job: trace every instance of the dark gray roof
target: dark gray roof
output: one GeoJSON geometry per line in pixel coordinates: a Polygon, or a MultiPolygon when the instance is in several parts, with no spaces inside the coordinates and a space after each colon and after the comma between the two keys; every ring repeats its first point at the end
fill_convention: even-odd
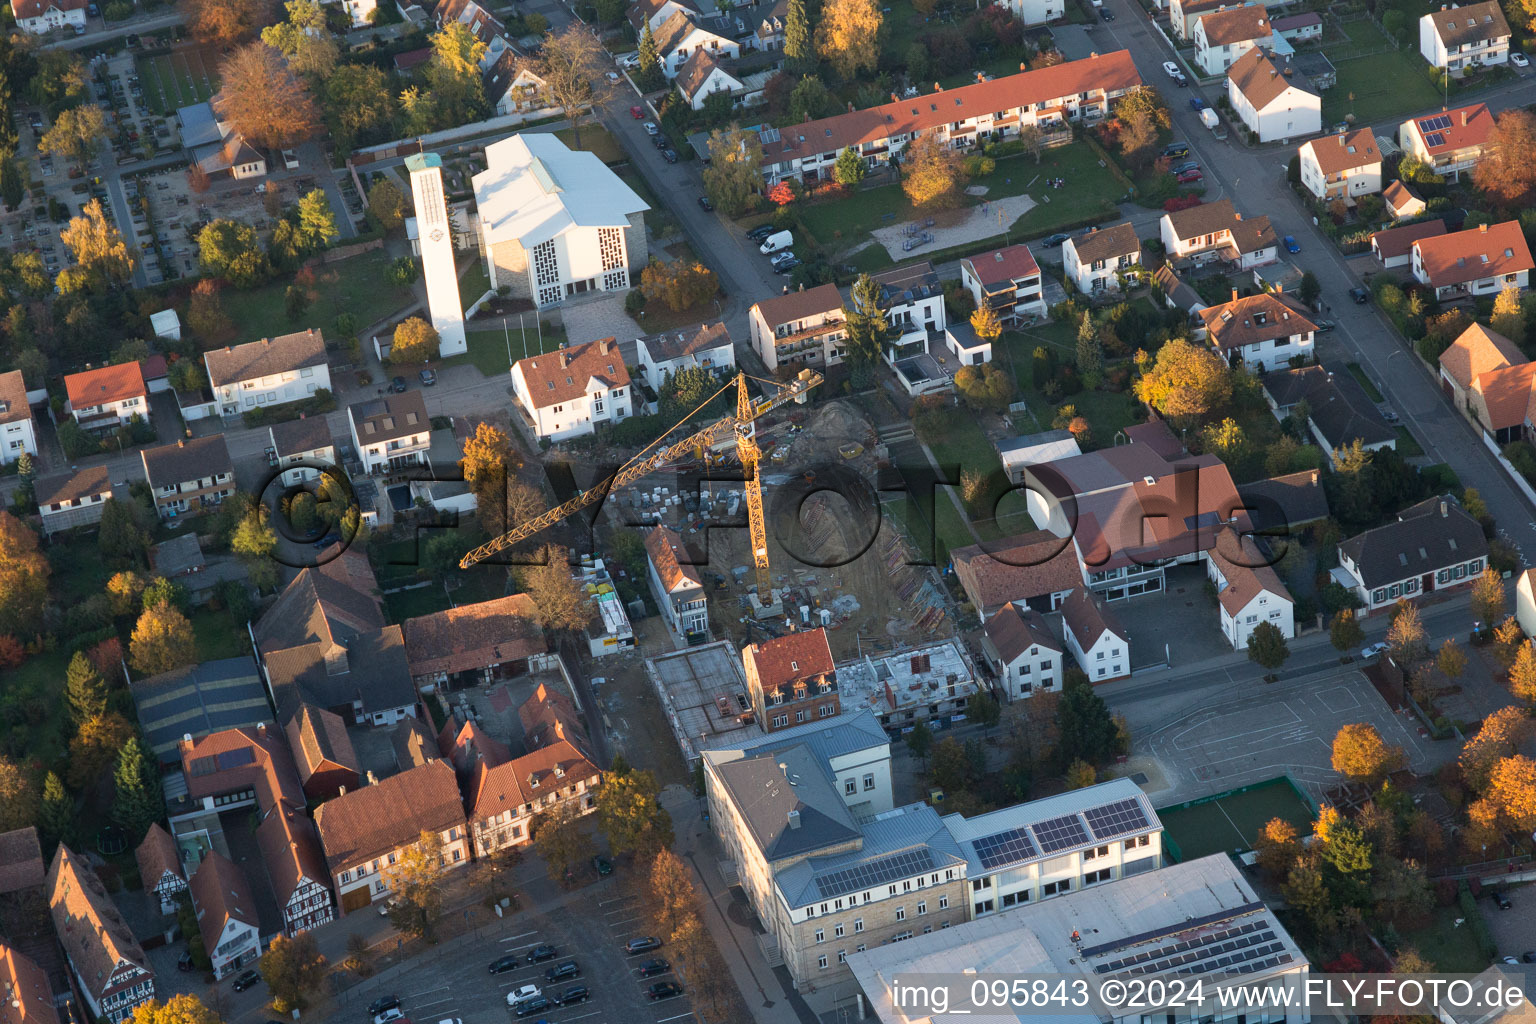
{"type": "Polygon", "coordinates": [[[370,445],[430,431],[430,420],[420,391],[408,391],[369,400],[351,405],[348,410],[359,444],[370,445]]]}
{"type": "Polygon", "coordinates": [[[704,350],[731,345],[731,339],[723,320],[649,335],[640,339],[652,359],[663,361],[675,359],[704,350]]]}
{"type": "Polygon", "coordinates": [[[414,704],[417,693],[410,673],[400,625],[391,625],[379,630],[361,634],[348,645],[348,660],[350,671],[361,694],[365,714],[414,704]]]}
{"type": "Polygon", "coordinates": [[[158,760],[168,763],[179,759],[177,745],[185,733],[196,739],[222,730],[254,726],[274,720],[255,663],[249,656],[206,662],[129,683],[141,726],[158,760]]]}
{"type": "Polygon", "coordinates": [[[873,275],[873,279],[880,287],[880,309],[888,309],[894,306],[910,304],[942,294],[942,288],[938,276],[928,260],[909,266],[890,270],[873,275]]]}
{"type": "Polygon", "coordinates": [[[1399,513],[1397,521],[1365,532],[1340,543],[1339,550],[1355,563],[1360,580],[1369,588],[1381,586],[1487,555],[1487,543],[1480,525],[1456,503],[1455,499],[1447,495],[1429,499],[1399,513]]]}
{"type": "Polygon", "coordinates": [[[847,807],[827,777],[827,770],[802,743],[778,751],[763,753],[718,765],[717,771],[768,862],[806,854],[858,838],[860,834],[847,807]]]}
{"type": "Polygon", "coordinates": [[[162,576],[168,577],[175,576],[206,564],[197,534],[188,532],[154,546],[150,550],[151,565],[155,572],[162,576]]]}
{"type": "Polygon", "coordinates": [[[210,351],[204,356],[210,382],[217,386],[288,372],[326,363],[322,330],[311,328],[304,331],[210,351]]]}
{"type": "Polygon", "coordinates": [[[347,640],[345,661],[328,666],[323,643],[304,644],[267,654],[265,661],[280,719],[285,721],[296,713],[300,704],[309,703],[330,710],[349,707],[360,700],[365,714],[414,704],[416,692],[407,663],[401,628],[393,625],[358,633],[347,640]]]}
{"type": "Polygon", "coordinates": [[[1343,447],[1358,438],[1367,446],[1396,440],[1397,432],[1385,419],[1359,383],[1346,369],[1338,368],[1324,385],[1307,396],[1312,422],[1333,447],[1343,447]]]}
{"type": "Polygon", "coordinates": [[[359,632],[384,626],[384,618],[378,599],[373,595],[378,586],[364,555],[349,551],[322,565],[302,570],[263,616],[256,630],[256,638],[263,655],[317,641],[344,645],[359,632]]]}
{"type": "Polygon", "coordinates": [[[157,488],[166,484],[180,483],[221,474],[233,474],[233,467],[223,435],[214,434],[203,437],[180,440],[173,444],[141,451],[141,457],[151,486],[157,488]]]}
{"type": "Polygon", "coordinates": [[[283,456],[299,454],[334,446],[333,436],[325,415],[303,417],[271,425],[270,433],[278,455],[283,456]]]}
{"type": "Polygon", "coordinates": [[[1282,526],[1298,527],[1327,518],[1330,512],[1319,470],[1307,470],[1238,486],[1239,495],[1247,505],[1254,531],[1270,531],[1282,526]]]}

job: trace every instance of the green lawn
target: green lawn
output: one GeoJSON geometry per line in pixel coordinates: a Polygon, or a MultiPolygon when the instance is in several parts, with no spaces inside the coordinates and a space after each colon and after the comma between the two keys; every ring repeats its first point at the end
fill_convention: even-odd
{"type": "Polygon", "coordinates": [[[199,662],[239,657],[249,650],[249,638],[243,624],[235,622],[226,611],[196,610],[190,617],[196,637],[196,651],[199,662]]]}
{"type": "Polygon", "coordinates": [[[588,123],[581,127],[581,146],[576,146],[574,130],[567,128],[553,132],[570,148],[575,148],[594,153],[606,164],[610,165],[622,162],[629,158],[615,138],[603,126],[588,123]]]}
{"type": "Polygon", "coordinates": [[[508,373],[511,365],[508,361],[509,346],[512,361],[543,352],[555,351],[567,340],[565,335],[545,325],[541,337],[531,318],[521,327],[509,317],[504,328],[502,324],[468,329],[466,333],[467,353],[443,361],[442,367],[472,363],[486,378],[508,373]]]}
{"type": "Polygon", "coordinates": [[[1384,400],[1383,396],[1375,384],[1365,373],[1359,363],[1351,362],[1345,365],[1350,373],[1359,383],[1371,400],[1375,402],[1380,402],[1384,400]]]}
{"type": "Polygon", "coordinates": [[[1027,401],[1039,421],[1039,429],[1049,429],[1058,407],[1070,404],[1089,421],[1093,434],[1093,445],[1101,447],[1111,445],[1117,432],[1141,420],[1135,398],[1128,392],[1119,393],[1086,389],[1074,395],[1064,396],[1053,404],[1035,387],[1033,379],[1033,350],[1043,344],[1055,351],[1059,363],[1071,363],[1075,355],[1075,328],[1069,324],[1052,322],[1022,331],[1007,331],[994,347],[996,362],[1013,372],[1018,389],[1015,400],[1027,401]]]}
{"type": "Polygon", "coordinates": [[[1357,123],[1367,125],[1416,110],[1435,106],[1440,100],[1440,95],[1422,71],[1423,65],[1416,52],[1406,49],[1345,60],[1335,60],[1338,75],[1336,85],[1323,93],[1323,122],[1325,126],[1345,120],[1345,115],[1353,112],[1357,123]]]}
{"type": "Polygon", "coordinates": [[[1424,450],[1414,437],[1407,426],[1396,426],[1396,431],[1398,438],[1395,448],[1398,454],[1405,458],[1419,457],[1425,454],[1424,450]]]}
{"type": "Polygon", "coordinates": [[[477,258],[471,268],[459,278],[459,288],[461,304],[465,311],[491,288],[488,271],[484,263],[477,258]]]}
{"type": "Polygon", "coordinates": [[[1471,940],[1469,924],[1456,925],[1461,914],[1458,906],[1435,908],[1431,923],[1420,929],[1408,933],[1403,936],[1403,944],[1416,950],[1428,960],[1438,972],[1476,974],[1484,968],[1476,943],[1471,940]]]}
{"type": "Polygon", "coordinates": [[[170,54],[137,59],[136,66],[145,95],[146,104],[155,113],[162,115],[174,115],[177,109],[209,99],[217,87],[217,80],[210,80],[211,68],[207,67],[200,50],[177,50],[170,54]]]}
{"type": "Polygon", "coordinates": [[[411,300],[411,289],[397,287],[388,281],[386,271],[392,259],[382,250],[376,250],[337,263],[322,265],[317,268],[316,300],[307,308],[300,322],[295,324],[287,318],[284,294],[290,280],[279,278],[261,287],[246,291],[226,287],[220,293],[226,313],[236,325],[237,334],[232,343],[240,343],[283,334],[311,324],[333,333],[336,317],[343,312],[355,316],[360,331],[407,305],[411,300]]]}
{"type": "Polygon", "coordinates": [[[384,602],[391,621],[397,623],[403,622],[407,619],[447,609],[450,605],[448,597],[440,582],[424,587],[384,595],[384,602]]]}

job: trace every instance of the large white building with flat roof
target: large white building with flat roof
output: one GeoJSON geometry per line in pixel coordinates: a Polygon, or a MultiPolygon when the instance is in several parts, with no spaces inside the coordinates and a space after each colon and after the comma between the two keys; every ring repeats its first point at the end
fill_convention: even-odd
{"type": "Polygon", "coordinates": [[[510,288],[510,297],[531,299],[538,308],[556,305],[570,297],[594,291],[626,291],[635,285],[649,258],[643,214],[650,207],[593,153],[569,150],[554,134],[533,132],[511,136],[486,147],[487,169],[472,178],[479,220],[481,254],[488,266],[491,289],[510,288]]]}

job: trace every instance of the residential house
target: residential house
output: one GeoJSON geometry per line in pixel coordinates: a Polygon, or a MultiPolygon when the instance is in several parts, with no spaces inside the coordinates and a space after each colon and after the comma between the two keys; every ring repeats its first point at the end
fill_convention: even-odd
{"type": "Polygon", "coordinates": [[[1255,47],[1271,47],[1273,30],[1266,7],[1260,3],[1221,8],[1198,16],[1194,28],[1195,60],[1207,76],[1221,76],[1244,54],[1255,47]]]}
{"type": "Polygon", "coordinates": [[[7,1024],[61,1024],[48,975],[35,961],[4,940],[0,940],[0,990],[5,996],[5,1004],[0,1010],[0,1019],[7,1024]]]}
{"type": "Polygon", "coordinates": [[[1216,589],[1223,634],[1236,650],[1244,650],[1257,625],[1266,622],[1278,629],[1284,639],[1295,637],[1294,600],[1272,566],[1274,558],[1251,536],[1227,528],[1221,532],[1207,559],[1208,579],[1216,589]]]}
{"type": "Polygon", "coordinates": [[[328,421],[324,415],[308,416],[302,415],[298,418],[272,424],[269,428],[272,456],[282,470],[281,479],[284,487],[293,487],[318,478],[326,467],[338,466],[336,450],[328,421]]]}
{"type": "Polygon", "coordinates": [[[491,66],[505,53],[512,49],[506,25],[474,0],[442,0],[433,11],[433,18],[439,29],[456,22],[464,26],[476,40],[487,47],[478,64],[482,71],[491,66]]]}
{"type": "Polygon", "coordinates": [[[1515,589],[1516,617],[1521,629],[1528,636],[1536,636],[1536,570],[1526,569],[1520,573],[1515,589]]]}
{"type": "Polygon", "coordinates": [[[1511,340],[1483,325],[1474,323],[1463,332],[1439,357],[1439,378],[1442,389],[1451,400],[1457,409],[1465,413],[1470,413],[1470,399],[1478,379],[1487,374],[1517,366],[1527,362],[1525,355],[1511,340]]]}
{"type": "Polygon", "coordinates": [[[1065,0],[994,0],[995,5],[1006,10],[1025,25],[1042,25],[1065,16],[1065,0]]]}
{"type": "Polygon", "coordinates": [[[1306,470],[1240,485],[1239,493],[1252,521],[1253,532],[1267,536],[1286,536],[1292,531],[1327,519],[1330,513],[1325,490],[1319,470],[1306,470]]]}
{"type": "Polygon", "coordinates": [[[0,895],[21,899],[29,898],[31,889],[41,894],[46,883],[48,870],[47,863],[43,860],[38,832],[34,825],[0,833],[0,895]]]}
{"type": "Polygon", "coordinates": [[[702,110],[709,97],[717,93],[724,93],[738,99],[748,91],[744,81],[721,64],[715,52],[701,47],[693,52],[680,66],[673,83],[690,108],[696,111],[702,110]]]}
{"type": "Polygon", "coordinates": [[[156,998],[154,969],[98,876],[86,860],[61,843],[48,873],[46,890],[54,930],[65,953],[78,990],[92,1017],[119,1024],[133,1015],[137,1007],[156,998]]]}
{"type": "Polygon", "coordinates": [[[1174,37],[1182,43],[1187,43],[1193,40],[1199,19],[1206,14],[1240,5],[1240,0],[1169,0],[1168,7],[1170,22],[1174,37]]]}
{"type": "Polygon", "coordinates": [[[776,51],[782,48],[788,9],[788,0],[775,0],[772,6],[763,14],[758,26],[754,31],[752,40],[754,48],[761,51],[776,51]]]}
{"type": "Polygon", "coordinates": [[[1079,588],[1068,597],[1061,608],[1066,648],[1093,684],[1130,676],[1131,668],[1129,635],[1110,610],[1105,599],[1087,588],[1079,588]]]}
{"type": "Polygon", "coordinates": [[[1162,215],[1158,232],[1169,260],[1199,264],[1222,259],[1240,270],[1248,270],[1278,259],[1278,240],[1267,215],[1247,218],[1236,212],[1229,198],[1162,215]]]}
{"type": "Polygon", "coordinates": [[[736,370],[734,345],[724,322],[717,321],[650,335],[636,339],[636,358],[641,379],[654,389],[662,385],[666,378],[684,369],[703,368],[721,376],[736,370]]]}
{"type": "Polygon", "coordinates": [[[1419,216],[1426,211],[1427,205],[1412,186],[1399,180],[1395,180],[1382,192],[1387,211],[1395,221],[1409,219],[1419,216]]]}
{"type": "Polygon", "coordinates": [[[1293,67],[1288,58],[1282,61],[1258,47],[1243,54],[1228,70],[1227,97],[1237,116],[1259,142],[1279,141],[1321,132],[1321,97],[1306,77],[1293,67]]]}
{"type": "Polygon", "coordinates": [[[51,475],[35,482],[34,490],[45,534],[50,536],[62,530],[99,523],[103,514],[106,501],[113,497],[113,486],[110,481],[108,468],[104,465],[86,467],[75,472],[51,475]]]}
{"type": "Polygon", "coordinates": [[[1431,66],[1454,72],[1481,65],[1500,65],[1508,63],[1511,29],[1497,0],[1487,0],[1481,3],[1441,5],[1439,10],[1425,14],[1419,20],[1419,53],[1431,66]]]}
{"type": "Polygon", "coordinates": [[[78,425],[90,432],[113,431],[126,424],[136,415],[147,421],[151,419],[147,388],[138,361],[93,369],[65,376],[64,382],[68,398],[68,409],[78,425]]]}
{"type": "Polygon", "coordinates": [[[1484,432],[1485,440],[1501,447],[1513,441],[1524,439],[1536,414],[1532,409],[1533,389],[1536,385],[1536,363],[1522,362],[1511,366],[1487,371],[1475,378],[1467,394],[1461,411],[1484,432]]]}
{"type": "Polygon", "coordinates": [[[420,690],[427,691],[439,686],[449,690],[527,674],[542,667],[555,656],[547,655],[548,644],[536,616],[536,605],[527,594],[516,594],[490,600],[463,605],[405,620],[402,626],[411,676],[420,690]]]}
{"type": "Polygon", "coordinates": [[[694,53],[704,51],[716,58],[740,58],[740,46],[736,40],[703,27],[700,19],[682,11],[674,11],[652,32],[664,75],[670,81],[678,77],[684,65],[694,53]]]}
{"type": "Polygon", "coordinates": [[[18,369],[0,373],[0,465],[17,461],[23,453],[34,456],[38,454],[34,426],[23,375],[18,369]]]}
{"type": "Polygon", "coordinates": [[[1332,577],[1362,601],[1367,613],[1394,604],[1400,597],[1413,598],[1475,580],[1485,568],[1488,549],[1481,525],[1460,507],[1453,497],[1447,495],[1428,499],[1399,513],[1396,520],[1338,543],[1338,563],[1332,577]]]}
{"type": "Polygon", "coordinates": [[[1324,452],[1346,451],[1358,440],[1365,452],[1397,447],[1397,430],[1387,421],[1356,379],[1341,366],[1324,367],[1314,365],[1267,374],[1263,383],[1266,400],[1277,419],[1286,420],[1303,401],[1307,405],[1309,433],[1324,452]]]}
{"type": "Polygon", "coordinates": [[[135,859],[145,892],[156,895],[162,915],[175,914],[180,895],[187,891],[188,883],[175,840],[159,823],[150,824],[143,840],[135,851],[135,859]]]}
{"type": "Polygon", "coordinates": [[[678,534],[666,526],[658,524],[645,537],[648,577],[652,594],[664,620],[675,636],[697,642],[709,636],[709,619],[706,595],[698,573],[678,534]]]}
{"type": "Polygon", "coordinates": [[[11,9],[16,26],[22,31],[32,35],[45,35],[56,30],[70,30],[77,34],[83,33],[86,27],[87,0],[11,0],[11,9]]]}
{"type": "Polygon", "coordinates": [[[490,272],[490,288],[508,288],[510,297],[532,300],[537,309],[555,305],[570,297],[594,291],[629,291],[650,259],[643,215],[649,206],[593,153],[568,149],[554,134],[526,131],[486,146],[487,169],[472,177],[479,227],[480,254],[490,272]]]}
{"type": "Polygon", "coordinates": [[[1041,612],[1057,611],[1071,592],[1084,585],[1086,579],[1070,539],[1061,539],[1046,529],[989,542],[951,550],[950,559],[956,577],[970,602],[980,616],[987,618],[1009,604],[1023,605],[1041,612]]]}
{"type": "Polygon", "coordinates": [[[616,423],[629,415],[633,409],[629,374],[615,338],[610,337],[519,360],[511,367],[513,394],[527,426],[538,439],[555,441],[595,433],[597,423],[616,423]]]}
{"type": "Polygon", "coordinates": [[[1361,196],[1378,193],[1382,188],[1382,157],[1371,129],[1365,128],[1341,133],[1305,143],[1299,149],[1299,161],[1302,184],[1317,198],[1326,201],[1341,199],[1352,203],[1361,196]]]}
{"type": "Polygon", "coordinates": [[[1316,327],[1304,305],[1283,293],[1263,292],[1241,298],[1233,288],[1231,301],[1204,309],[1198,314],[1207,340],[1213,349],[1233,366],[1242,365],[1254,371],[1269,371],[1287,368],[1294,360],[1305,364],[1313,359],[1316,327]]]}
{"type": "Polygon", "coordinates": [[[846,331],[842,297],[834,284],[823,284],[806,290],[791,292],[754,303],[749,311],[749,329],[752,346],[770,370],[776,370],[781,364],[834,365],[841,362],[845,351],[846,331]]]}
{"type": "Polygon", "coordinates": [[[1045,692],[1055,689],[1064,677],[1063,646],[1055,638],[1041,613],[1031,608],[1021,610],[1010,602],[986,620],[984,627],[983,648],[999,679],[1001,688],[1009,699],[1030,697],[1037,691],[1045,692]]]}
{"type": "Polygon", "coordinates": [[[311,328],[305,331],[210,351],[204,354],[205,367],[222,416],[231,417],[254,409],[313,398],[319,390],[332,391],[322,332],[311,328]]]}
{"type": "Polygon", "coordinates": [[[496,116],[506,116],[516,113],[545,109],[556,106],[549,95],[546,81],[538,75],[527,58],[508,48],[482,73],[482,84],[486,101],[496,116]]]}
{"type": "Polygon", "coordinates": [[[338,714],[302,701],[292,718],[285,725],[285,733],[304,794],[311,802],[319,802],[334,797],[347,788],[357,788],[362,777],[362,769],[344,721],[338,714]]]}
{"type": "Polygon", "coordinates": [[[653,33],[657,32],[665,22],[675,14],[681,13],[686,17],[700,17],[699,9],[689,0],[638,0],[629,7],[628,18],[638,38],[643,32],[644,26],[648,23],[653,33]]]}
{"type": "Polygon", "coordinates": [[[1073,236],[1062,243],[1063,266],[1066,276],[1081,293],[1091,296],[1106,292],[1120,292],[1122,277],[1135,278],[1135,269],[1141,262],[1141,244],[1133,224],[1128,221],[1108,228],[1096,228],[1083,235],[1073,236]]]}
{"type": "Polygon", "coordinates": [[[368,474],[373,475],[393,473],[415,466],[428,464],[431,424],[421,391],[411,390],[401,393],[391,393],[347,406],[349,430],[354,449],[368,474]]]}
{"type": "Polygon", "coordinates": [[[234,471],[223,434],[214,434],[201,437],[179,440],[173,444],[141,450],[141,459],[160,519],[168,519],[187,513],[195,514],[219,505],[235,491],[234,471]]]}
{"type": "Polygon", "coordinates": [[[1047,313],[1040,268],[1027,245],[1021,243],[961,259],[961,280],[978,306],[986,299],[1005,325],[1011,325],[1031,317],[1045,317],[1047,313]]]}
{"type": "Polygon", "coordinates": [[[1082,454],[1074,435],[1067,429],[1055,429],[994,441],[994,446],[1010,484],[1017,485],[1023,483],[1023,471],[1028,466],[1062,459],[1082,454]]]}
{"type": "Polygon", "coordinates": [[[1182,280],[1166,261],[1153,273],[1153,283],[1162,293],[1165,306],[1171,309],[1181,309],[1192,319],[1207,305],[1197,292],[1182,280]]]}
{"type": "Polygon", "coordinates": [[[1494,117],[1485,103],[1476,103],[1461,108],[1418,116],[1403,122],[1398,133],[1398,139],[1403,151],[1429,167],[1436,173],[1459,183],[1461,173],[1471,170],[1482,157],[1494,124],[1494,117]]]}
{"type": "Polygon", "coordinates": [[[466,867],[470,860],[463,805],[454,772],[447,762],[434,760],[376,782],[370,774],[369,784],[321,804],[313,813],[333,887],[339,898],[341,916],[365,908],[390,892],[389,867],[419,841],[422,832],[436,833],[441,842],[441,863],[450,869],[466,867]]]}
{"type": "Polygon", "coordinates": [[[255,806],[262,815],[270,811],[280,800],[301,808],[306,802],[286,741],[279,731],[262,723],[253,728],[226,729],[189,739],[185,735],[177,745],[181,772],[186,784],[186,794],[172,801],[168,816],[175,832],[176,822],[243,806],[255,806]]]}
{"type": "Polygon", "coordinates": [[[281,802],[261,821],[256,830],[256,839],[272,890],[282,914],[282,933],[291,938],[303,931],[311,930],[335,920],[335,909],[328,871],[316,826],[301,808],[281,802]]]}
{"type": "Polygon", "coordinates": [[[1293,43],[1318,41],[1323,37],[1323,23],[1321,15],[1314,11],[1310,11],[1272,19],[1273,34],[1293,43]]]}
{"type": "Polygon", "coordinates": [[[837,716],[841,712],[836,670],[824,627],[797,632],[751,644],[742,649],[742,660],[748,687],[748,694],[758,722],[769,732],[837,716]]]}
{"type": "Polygon", "coordinates": [[[1452,302],[1484,296],[1493,297],[1506,288],[1514,287],[1523,293],[1534,265],[1519,222],[1507,221],[1495,225],[1484,224],[1457,232],[1415,240],[1412,246],[1411,261],[1413,276],[1419,283],[1433,287],[1437,302],[1452,302]]]}
{"type": "Polygon", "coordinates": [[[242,870],[217,850],[208,850],[189,882],[189,891],[199,930],[216,979],[222,979],[252,963],[261,955],[262,948],[259,921],[249,882],[242,870]]]}
{"type": "Polygon", "coordinates": [[[942,285],[930,262],[922,261],[912,265],[875,274],[871,277],[879,289],[878,307],[885,315],[889,328],[886,337],[886,359],[893,363],[906,355],[925,351],[931,333],[945,331],[947,321],[942,285]]]}
{"type": "Polygon", "coordinates": [[[1044,131],[1065,126],[1065,122],[1083,120],[1091,123],[1108,117],[1113,104],[1142,82],[1128,51],[1123,50],[904,99],[760,133],[764,154],[762,170],[767,186],[792,177],[808,183],[828,178],[841,151],[851,147],[873,169],[888,162],[920,135],[931,135],[946,148],[960,148],[1016,136],[1021,127],[1034,126],[1044,131]]]}
{"type": "Polygon", "coordinates": [[[519,706],[518,715],[527,750],[537,750],[566,739],[585,747],[588,740],[587,730],[573,699],[565,693],[554,690],[544,682],[540,682],[527,700],[519,706]]]}
{"type": "Polygon", "coordinates": [[[1371,236],[1372,255],[1387,269],[1411,266],[1414,243],[1422,239],[1436,237],[1446,234],[1447,230],[1444,220],[1437,218],[1398,226],[1375,232],[1371,236]]]}

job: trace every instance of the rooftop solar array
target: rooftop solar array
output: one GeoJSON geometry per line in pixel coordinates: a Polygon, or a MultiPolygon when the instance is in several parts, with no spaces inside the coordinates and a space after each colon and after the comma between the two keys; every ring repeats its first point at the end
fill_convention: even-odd
{"type": "Polygon", "coordinates": [[[1420,120],[1420,126],[1421,130],[1426,132],[1431,131],[1442,131],[1449,128],[1453,122],[1449,115],[1442,114],[1420,120]]]}
{"type": "Polygon", "coordinates": [[[1088,837],[1080,819],[1075,814],[1033,823],[1032,829],[1044,853],[1050,853],[1087,843],[1088,837]]]}
{"type": "Polygon", "coordinates": [[[1153,948],[1095,965],[1096,974],[1123,973],[1133,975],[1236,973],[1251,973],[1290,962],[1292,957],[1274,931],[1271,921],[1266,918],[1214,929],[1209,933],[1170,941],[1153,948]]]}
{"type": "Polygon", "coordinates": [[[1426,144],[1431,147],[1435,147],[1443,145],[1445,141],[1445,137],[1443,132],[1430,132],[1425,135],[1426,144]]]}
{"type": "Polygon", "coordinates": [[[1139,800],[1131,798],[1087,810],[1083,815],[1096,839],[1110,839],[1140,831],[1150,825],[1139,800]]]}
{"type": "Polygon", "coordinates": [[[905,878],[931,870],[934,866],[933,853],[926,848],[919,848],[844,869],[814,876],[814,882],[823,899],[839,896],[854,891],[884,884],[896,879],[905,878]]]}
{"type": "Polygon", "coordinates": [[[989,870],[996,867],[1028,859],[1036,855],[1037,849],[1026,829],[1021,827],[975,840],[973,844],[977,856],[983,868],[989,870]]]}

